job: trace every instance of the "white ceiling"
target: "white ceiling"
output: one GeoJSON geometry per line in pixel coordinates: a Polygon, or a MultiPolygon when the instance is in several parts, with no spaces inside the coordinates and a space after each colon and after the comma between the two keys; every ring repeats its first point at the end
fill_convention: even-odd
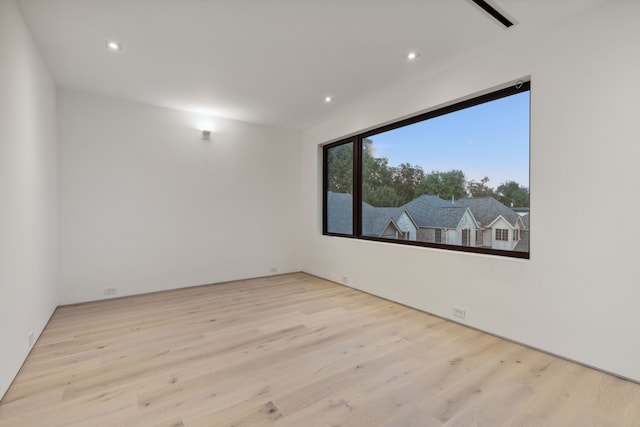
{"type": "Polygon", "coordinates": [[[610,0],[494,0],[495,4],[519,23],[507,30],[468,0],[16,0],[57,84],[61,87],[155,105],[276,126],[304,129],[356,104],[376,92],[394,85],[427,78],[430,74],[526,33],[543,31],[544,27],[610,0]],[[106,39],[119,41],[124,46],[120,53],[109,52],[105,47],[106,39]],[[421,54],[415,62],[408,62],[404,56],[414,49],[421,54]],[[325,95],[334,95],[335,101],[329,104],[323,102],[325,95]]]}

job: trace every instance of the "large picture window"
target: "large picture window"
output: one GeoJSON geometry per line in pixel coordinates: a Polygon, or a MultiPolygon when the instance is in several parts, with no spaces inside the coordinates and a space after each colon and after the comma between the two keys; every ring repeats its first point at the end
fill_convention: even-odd
{"type": "Polygon", "coordinates": [[[323,234],[332,235],[525,258],[529,258],[530,218],[529,175],[530,82],[520,82],[516,85],[389,125],[325,146],[323,150],[324,170],[323,234]]]}

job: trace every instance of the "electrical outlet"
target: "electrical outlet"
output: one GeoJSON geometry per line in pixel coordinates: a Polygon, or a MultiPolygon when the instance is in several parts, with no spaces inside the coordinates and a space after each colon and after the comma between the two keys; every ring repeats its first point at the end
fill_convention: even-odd
{"type": "Polygon", "coordinates": [[[117,288],[105,288],[103,289],[104,295],[116,295],[117,293],[117,288]]]}
{"type": "Polygon", "coordinates": [[[348,276],[344,275],[342,277],[342,283],[347,284],[349,283],[349,279],[348,276]]]}
{"type": "Polygon", "coordinates": [[[270,273],[276,273],[278,272],[278,268],[276,267],[271,267],[270,271],[272,272],[270,273]]]}
{"type": "Polygon", "coordinates": [[[33,345],[35,337],[35,334],[33,329],[31,329],[28,334],[28,340],[30,348],[33,345]]]}
{"type": "Polygon", "coordinates": [[[453,315],[456,317],[461,318],[465,318],[466,314],[466,310],[462,308],[457,307],[453,307],[453,315]]]}

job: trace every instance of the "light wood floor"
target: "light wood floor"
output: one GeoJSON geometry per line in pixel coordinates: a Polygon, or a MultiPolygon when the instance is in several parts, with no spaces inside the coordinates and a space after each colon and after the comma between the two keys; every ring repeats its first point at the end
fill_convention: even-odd
{"type": "Polygon", "coordinates": [[[58,308],[0,406],[0,426],[98,426],[300,426],[560,426],[640,426],[640,385],[629,382],[312,276],[299,273],[58,308]]]}

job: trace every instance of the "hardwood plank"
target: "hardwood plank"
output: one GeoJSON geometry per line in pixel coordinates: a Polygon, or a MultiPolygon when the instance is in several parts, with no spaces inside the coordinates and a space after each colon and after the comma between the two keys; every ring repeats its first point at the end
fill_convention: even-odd
{"type": "Polygon", "coordinates": [[[599,372],[394,303],[302,273],[297,273],[61,307],[56,312],[0,405],[0,426],[144,426],[169,427],[220,426],[419,426],[423,427],[482,426],[640,426],[640,385],[599,372]]]}

